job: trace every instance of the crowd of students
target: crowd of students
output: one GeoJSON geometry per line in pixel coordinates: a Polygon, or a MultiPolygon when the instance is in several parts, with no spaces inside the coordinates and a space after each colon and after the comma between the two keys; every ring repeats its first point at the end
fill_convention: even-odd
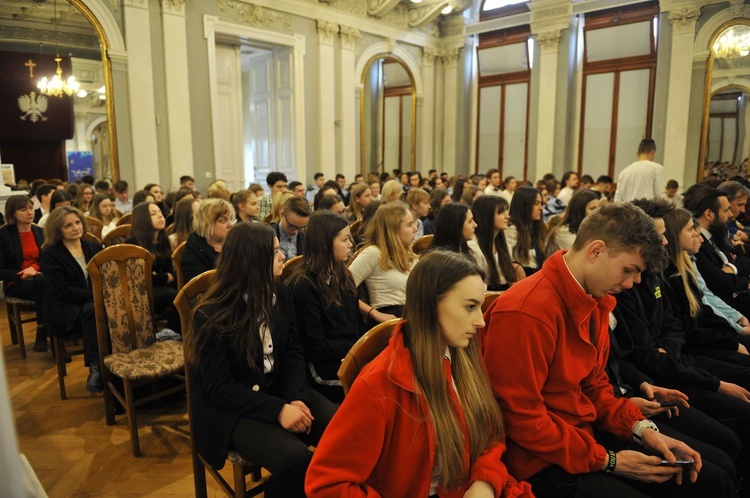
{"type": "Polygon", "coordinates": [[[535,186],[511,177],[501,181],[497,170],[463,179],[431,171],[424,176],[417,172],[330,181],[318,173],[309,189],[276,171],[267,176],[268,195],[259,184],[231,194],[223,182],[212,183],[205,201],[187,176],[178,191],[165,194],[159,185],[149,184],[129,199],[127,182],[80,184],[73,196],[70,186],[45,181],[32,186],[39,209],[29,195],[14,195],[6,201],[5,225],[0,231],[0,268],[6,295],[36,301],[38,328],[34,351],[46,351],[48,335],[82,334],[89,373],[87,390],[102,391],[91,287],[85,266],[102,246],[82,240],[90,216],[111,229],[124,214],[131,213],[129,243],[144,247],[155,256],[152,278],[155,310],[175,332],[188,332],[193,370],[194,444],[210,464],[220,469],[232,447],[272,472],[265,496],[395,495],[400,496],[736,496],[750,467],[750,260],[744,210],[750,190],[742,177],[720,183],[710,178],[683,193],[613,203],[612,180],[566,173],[560,182],[550,175],[535,186]],[[351,346],[375,324],[401,317],[388,347],[360,375],[346,398],[336,372],[351,346]],[[217,269],[214,282],[196,306],[192,323],[181,324],[173,305],[177,291],[171,253],[184,242],[181,270],[186,282],[208,269],[217,269]],[[301,254],[301,263],[285,283],[279,281],[283,262],[301,254]],[[487,290],[505,291],[483,315],[481,308],[487,290]],[[426,234],[432,236],[428,249],[418,255],[412,245],[426,234]]]}

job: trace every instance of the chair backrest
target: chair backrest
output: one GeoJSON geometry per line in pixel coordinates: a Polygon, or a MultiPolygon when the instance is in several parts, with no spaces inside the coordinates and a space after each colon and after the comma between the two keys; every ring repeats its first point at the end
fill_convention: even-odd
{"type": "MultiPolygon", "coordinates": [[[[185,346],[188,342],[184,340],[189,332],[189,326],[192,319],[192,313],[199,300],[208,289],[215,278],[216,269],[212,269],[202,273],[189,281],[180,291],[174,300],[174,304],[179,314],[182,326],[183,336],[183,349],[187,355],[188,352],[185,346]]],[[[186,355],[186,365],[188,364],[186,355]]]]}
{"type": "Polygon", "coordinates": [[[433,239],[433,235],[424,235],[415,241],[412,245],[412,251],[416,254],[420,254],[429,249],[433,239]]]}
{"type": "Polygon", "coordinates": [[[397,318],[381,323],[374,327],[362,336],[351,348],[343,360],[337,374],[342,384],[346,396],[352,384],[361,370],[381,352],[388,344],[395,328],[401,319],[397,318]]]}
{"type": "Polygon", "coordinates": [[[185,283],[183,273],[181,268],[181,264],[182,254],[184,250],[186,245],[186,240],[177,246],[173,252],[171,256],[173,263],[174,270],[176,275],[177,289],[178,291],[182,289],[185,283]]]}
{"type": "Polygon", "coordinates": [[[352,235],[357,233],[359,230],[362,224],[362,220],[361,219],[357,220],[356,220],[350,224],[350,232],[352,235]]]}
{"type": "Polygon", "coordinates": [[[347,262],[347,268],[350,267],[353,262],[365,248],[367,246],[363,246],[356,250],[355,252],[347,262]]]}
{"type": "Polygon", "coordinates": [[[274,214],[270,213],[264,217],[262,221],[267,224],[271,223],[272,218],[273,220],[273,215],[274,214]]]}
{"type": "Polygon", "coordinates": [[[165,228],[167,234],[170,235],[174,233],[174,230],[176,225],[174,222],[170,224],[165,228]]]}
{"type": "Polygon", "coordinates": [[[109,353],[126,353],[152,344],[155,340],[152,279],[151,275],[154,256],[144,248],[129,244],[120,244],[103,250],[94,256],[87,265],[92,285],[100,358],[104,359],[109,353]]]}
{"type": "Polygon", "coordinates": [[[102,241],[105,247],[109,247],[113,245],[123,244],[125,240],[130,234],[131,227],[130,223],[125,225],[117,226],[113,229],[109,231],[102,241]]]}
{"type": "Polygon", "coordinates": [[[283,264],[281,269],[282,273],[279,279],[282,283],[286,284],[293,273],[302,263],[303,255],[298,255],[288,260],[283,264]]]}
{"type": "Polygon", "coordinates": [[[485,297],[481,309],[483,313],[487,311],[492,304],[502,293],[502,291],[489,291],[485,293],[485,297]]]}
{"type": "Polygon", "coordinates": [[[133,213],[128,213],[124,215],[116,222],[116,226],[122,226],[127,224],[131,224],[132,214],[133,213]]]}
{"type": "Polygon", "coordinates": [[[88,232],[93,234],[97,236],[97,238],[101,238],[103,227],[103,223],[98,219],[91,216],[87,216],[88,232]]]}
{"type": "Polygon", "coordinates": [[[102,242],[99,237],[98,237],[90,232],[85,232],[82,237],[82,240],[95,243],[102,247],[102,242]]]}

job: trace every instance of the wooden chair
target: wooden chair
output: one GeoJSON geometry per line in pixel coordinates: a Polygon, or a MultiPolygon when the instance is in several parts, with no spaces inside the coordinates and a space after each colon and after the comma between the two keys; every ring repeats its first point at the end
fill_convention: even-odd
{"type": "Polygon", "coordinates": [[[420,254],[424,252],[429,249],[433,239],[433,235],[424,235],[416,240],[412,245],[412,251],[416,254],[420,254]]]}
{"type": "Polygon", "coordinates": [[[494,302],[503,292],[501,291],[489,291],[484,293],[485,295],[483,303],[481,307],[482,312],[485,313],[494,302]]]}
{"type": "Polygon", "coordinates": [[[273,219],[273,215],[274,214],[270,213],[264,217],[262,221],[262,222],[266,224],[270,224],[272,219],[273,219]]]}
{"type": "MultiPolygon", "coordinates": [[[[186,346],[183,350],[185,357],[185,379],[187,396],[189,427],[191,438],[191,450],[193,465],[195,495],[199,498],[207,498],[206,478],[205,471],[208,471],[229,497],[237,497],[254,496],[264,491],[265,483],[261,483],[248,492],[245,477],[251,473],[253,481],[260,481],[262,468],[234,450],[229,451],[227,458],[232,464],[234,479],[234,490],[216,469],[206,462],[196,449],[193,443],[192,436],[194,429],[192,424],[191,395],[190,387],[191,383],[190,358],[191,352],[186,346]]],[[[190,332],[189,324],[192,319],[192,313],[198,301],[207,290],[214,279],[216,270],[209,270],[194,278],[181,289],[174,301],[175,306],[180,316],[185,344],[188,345],[187,336],[190,332]]]]}
{"type": "Polygon", "coordinates": [[[78,342],[82,337],[79,335],[74,337],[62,339],[52,335],[52,348],[56,366],[60,395],[62,401],[67,400],[67,396],[65,382],[65,377],[67,374],[66,360],[65,358],[66,354],[71,356],[84,354],[83,344],[78,342]],[[72,350],[68,348],[63,347],[65,341],[67,341],[72,340],[74,346],[78,347],[72,350]]]}
{"type": "Polygon", "coordinates": [[[184,276],[181,268],[181,264],[182,254],[184,250],[186,245],[186,241],[181,243],[176,247],[171,256],[175,273],[177,286],[177,291],[181,290],[185,283],[184,280],[184,276]]]}
{"type": "Polygon", "coordinates": [[[170,224],[165,228],[167,234],[170,235],[174,233],[175,224],[174,222],[170,224]]]}
{"type": "Polygon", "coordinates": [[[362,220],[361,219],[357,220],[356,220],[350,224],[350,232],[352,235],[356,234],[359,230],[362,224],[362,220]]]}
{"type": "Polygon", "coordinates": [[[130,223],[125,225],[118,226],[110,231],[104,238],[102,242],[105,248],[110,246],[119,244],[123,244],[129,235],[130,233],[131,227],[130,223]]]}
{"type": "Polygon", "coordinates": [[[131,224],[132,217],[132,213],[128,213],[124,215],[116,222],[116,227],[122,226],[127,224],[131,224]]]}
{"type": "Polygon", "coordinates": [[[87,232],[82,235],[82,240],[95,243],[101,246],[103,245],[101,239],[97,236],[91,232],[87,232]]]}
{"type": "Polygon", "coordinates": [[[355,252],[347,262],[347,268],[349,268],[353,262],[359,255],[364,249],[365,247],[363,246],[355,251],[355,252]]]}
{"type": "Polygon", "coordinates": [[[86,219],[88,226],[88,232],[94,235],[98,238],[102,238],[103,223],[99,220],[91,216],[87,216],[86,219]]]}
{"type": "Polygon", "coordinates": [[[343,360],[337,374],[342,383],[345,395],[347,394],[359,372],[382,351],[387,346],[395,328],[401,319],[397,318],[379,324],[371,329],[360,338],[351,348],[343,360]]]}
{"type": "Polygon", "coordinates": [[[282,273],[279,279],[280,282],[286,284],[295,270],[302,264],[303,255],[298,255],[288,260],[283,264],[281,269],[282,273]]]}
{"type": "Polygon", "coordinates": [[[22,359],[26,359],[26,349],[23,331],[23,324],[32,322],[36,322],[36,303],[32,300],[28,300],[6,296],[5,300],[10,334],[12,345],[19,344],[20,355],[22,359]],[[20,315],[24,311],[33,311],[35,315],[24,318],[20,315]]]}
{"type": "Polygon", "coordinates": [[[124,406],[128,417],[132,454],[140,457],[140,449],[135,411],[135,407],[174,393],[184,390],[184,359],[181,342],[171,340],[155,342],[155,334],[152,281],[150,277],[154,258],[146,249],[130,244],[122,244],[104,249],[93,257],[87,265],[92,283],[104,398],[106,424],[111,425],[115,424],[114,397],[124,406]],[[181,381],[178,385],[135,400],[133,390],[142,385],[151,384],[166,377],[171,377],[181,381]],[[123,383],[122,392],[115,383],[113,377],[119,377],[123,383]]]}

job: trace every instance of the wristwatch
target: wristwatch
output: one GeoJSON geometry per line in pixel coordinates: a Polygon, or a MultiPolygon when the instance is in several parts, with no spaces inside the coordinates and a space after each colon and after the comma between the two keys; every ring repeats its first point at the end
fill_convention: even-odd
{"type": "Polygon", "coordinates": [[[649,420],[642,420],[638,422],[633,430],[633,441],[642,446],[643,446],[643,441],[642,434],[645,429],[652,429],[656,432],[659,432],[658,426],[653,422],[649,420]]]}

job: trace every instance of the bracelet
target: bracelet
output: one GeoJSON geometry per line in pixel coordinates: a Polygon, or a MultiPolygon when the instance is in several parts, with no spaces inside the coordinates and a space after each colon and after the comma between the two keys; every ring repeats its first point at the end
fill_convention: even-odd
{"type": "Polygon", "coordinates": [[[374,308],[375,307],[371,307],[367,314],[367,317],[370,318],[371,318],[371,313],[373,312],[374,308]]]}
{"type": "Polygon", "coordinates": [[[635,442],[643,447],[643,441],[642,436],[644,429],[651,429],[655,431],[655,432],[659,432],[657,425],[653,422],[649,420],[642,420],[638,422],[633,430],[632,436],[634,441],[635,442]]]}
{"type": "Polygon", "coordinates": [[[609,450],[608,453],[608,459],[607,466],[605,469],[605,473],[610,474],[610,473],[614,473],[616,465],[616,460],[617,460],[615,451],[609,450]]]}

